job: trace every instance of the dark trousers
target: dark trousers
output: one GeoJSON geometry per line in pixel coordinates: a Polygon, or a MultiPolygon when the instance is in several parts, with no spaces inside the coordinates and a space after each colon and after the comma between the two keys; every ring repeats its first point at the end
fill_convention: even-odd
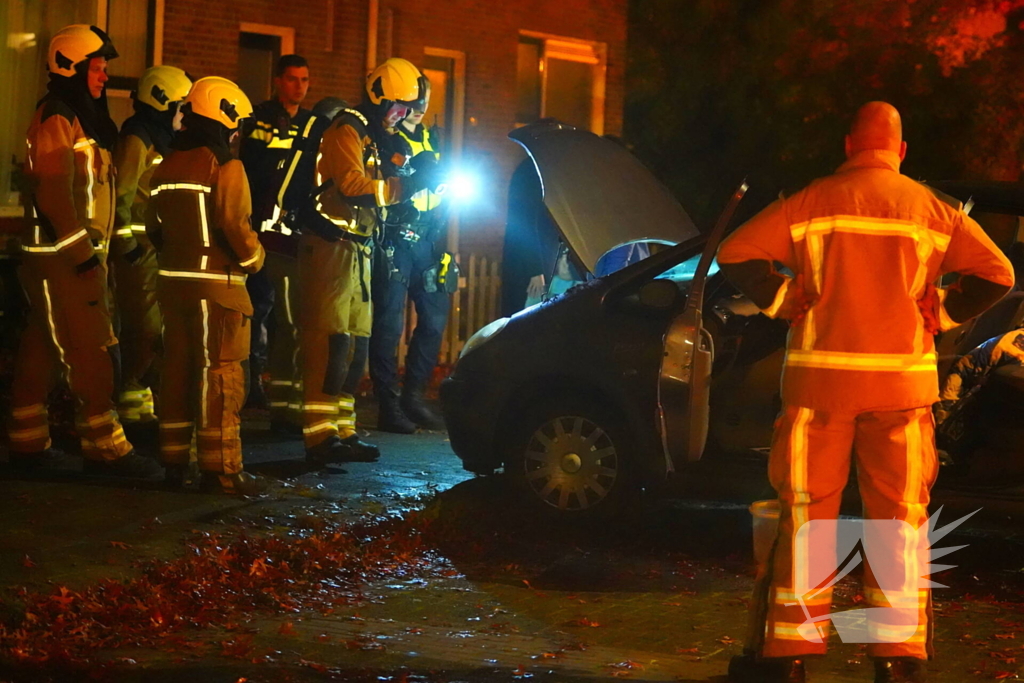
{"type": "Polygon", "coordinates": [[[274,306],[275,295],[274,286],[264,268],[258,272],[248,276],[246,286],[253,308],[250,350],[250,367],[253,372],[262,372],[266,366],[269,350],[270,325],[274,306]]]}
{"type": "Polygon", "coordinates": [[[374,273],[373,286],[374,310],[369,359],[370,373],[376,396],[396,396],[398,387],[398,348],[404,326],[407,296],[413,301],[417,315],[417,324],[413,332],[405,362],[405,386],[423,386],[428,383],[437,363],[450,306],[450,295],[442,291],[428,292],[424,291],[423,272],[436,262],[433,244],[426,241],[414,243],[400,241],[395,246],[393,266],[398,272],[392,273],[390,278],[380,269],[374,273]]]}

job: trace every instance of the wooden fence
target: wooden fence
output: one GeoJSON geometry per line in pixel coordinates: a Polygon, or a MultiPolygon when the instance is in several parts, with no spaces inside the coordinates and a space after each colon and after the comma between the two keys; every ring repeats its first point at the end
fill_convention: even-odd
{"type": "MultiPolygon", "coordinates": [[[[477,330],[499,317],[501,282],[500,274],[501,264],[499,260],[492,260],[472,254],[465,257],[455,254],[461,270],[459,291],[453,295],[448,323],[445,331],[438,363],[442,365],[450,365],[454,363],[466,342],[477,330]]],[[[404,367],[408,344],[416,324],[416,313],[410,300],[406,312],[406,322],[399,349],[399,366],[404,367]]]]}

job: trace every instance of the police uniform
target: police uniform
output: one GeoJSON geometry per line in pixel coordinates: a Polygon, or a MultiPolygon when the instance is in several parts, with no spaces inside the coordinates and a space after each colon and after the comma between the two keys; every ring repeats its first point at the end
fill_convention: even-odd
{"type": "MultiPolygon", "coordinates": [[[[403,399],[422,395],[432,376],[441,346],[450,308],[450,295],[434,281],[427,284],[424,278],[425,273],[437,267],[443,251],[436,245],[444,239],[444,212],[441,195],[425,189],[416,193],[409,201],[416,210],[417,219],[410,224],[388,229],[387,239],[388,259],[377,259],[386,264],[388,271],[375,279],[373,333],[370,339],[370,372],[376,394],[382,402],[394,402],[398,395],[398,347],[404,329],[407,296],[414,302],[417,318],[405,361],[403,399]]],[[[424,154],[433,155],[435,162],[440,156],[434,146],[430,131],[420,123],[412,132],[400,123],[396,133],[408,143],[412,159],[424,154]]],[[[422,416],[403,405],[406,413],[416,421],[422,423],[422,416]]],[[[440,427],[435,424],[420,424],[426,427],[440,427]]]]}

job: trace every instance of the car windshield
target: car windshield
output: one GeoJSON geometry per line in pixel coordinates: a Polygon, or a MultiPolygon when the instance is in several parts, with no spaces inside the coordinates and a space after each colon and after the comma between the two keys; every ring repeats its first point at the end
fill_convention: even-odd
{"type": "MultiPolygon", "coordinates": [[[[666,279],[671,280],[679,284],[687,284],[693,280],[697,268],[701,257],[701,253],[697,253],[684,261],[656,276],[656,279],[666,279]]],[[[708,278],[712,276],[720,270],[716,259],[712,261],[708,274],[708,278]]]]}

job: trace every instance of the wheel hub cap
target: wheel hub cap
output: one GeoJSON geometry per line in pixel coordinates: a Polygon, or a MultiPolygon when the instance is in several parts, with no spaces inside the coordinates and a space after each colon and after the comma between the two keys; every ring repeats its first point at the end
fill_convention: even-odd
{"type": "Polygon", "coordinates": [[[577,473],[582,467],[582,459],[574,453],[563,456],[561,466],[564,472],[571,474],[577,473]]]}
{"type": "Polygon", "coordinates": [[[563,511],[578,511],[594,506],[608,497],[616,483],[620,472],[617,450],[610,437],[598,424],[583,416],[563,416],[548,421],[536,429],[529,442],[523,460],[524,474],[531,489],[546,504],[563,511]]]}

